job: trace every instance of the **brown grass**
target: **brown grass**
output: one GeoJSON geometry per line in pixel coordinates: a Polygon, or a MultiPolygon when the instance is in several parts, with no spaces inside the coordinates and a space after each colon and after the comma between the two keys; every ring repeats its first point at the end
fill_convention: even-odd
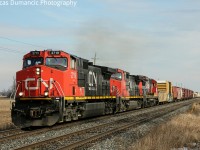
{"type": "Polygon", "coordinates": [[[0,98],[0,130],[3,130],[8,129],[13,127],[13,124],[11,122],[11,113],[10,108],[11,110],[11,103],[14,101],[6,98],[0,98]]]}
{"type": "Polygon", "coordinates": [[[131,146],[130,149],[139,150],[169,150],[175,148],[180,148],[185,146],[188,147],[192,148],[192,144],[190,143],[194,143],[200,141],[200,101],[195,103],[194,103],[191,108],[187,113],[179,115],[180,116],[175,117],[170,121],[156,128],[150,133],[145,137],[138,141],[136,145],[135,146],[131,146]]]}

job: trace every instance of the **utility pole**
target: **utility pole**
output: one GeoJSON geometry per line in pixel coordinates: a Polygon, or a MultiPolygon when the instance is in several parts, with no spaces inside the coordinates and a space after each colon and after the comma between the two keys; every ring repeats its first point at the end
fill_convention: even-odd
{"type": "Polygon", "coordinates": [[[98,59],[96,55],[96,51],[95,54],[94,58],[92,58],[93,60],[94,66],[96,63],[97,58],[98,59]]]}

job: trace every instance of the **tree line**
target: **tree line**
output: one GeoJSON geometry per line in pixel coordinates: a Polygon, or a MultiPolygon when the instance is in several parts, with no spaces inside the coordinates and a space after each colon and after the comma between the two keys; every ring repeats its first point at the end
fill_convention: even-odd
{"type": "Polygon", "coordinates": [[[13,81],[11,86],[7,89],[2,89],[4,90],[0,91],[0,96],[5,96],[9,98],[14,98],[14,96],[16,89],[16,81],[14,77],[13,76],[13,81]]]}

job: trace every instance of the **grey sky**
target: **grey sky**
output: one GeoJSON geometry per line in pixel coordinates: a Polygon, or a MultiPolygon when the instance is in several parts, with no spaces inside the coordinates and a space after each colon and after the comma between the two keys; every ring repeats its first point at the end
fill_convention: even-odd
{"type": "Polygon", "coordinates": [[[8,49],[4,49],[0,48],[0,68],[3,68],[0,72],[0,90],[8,88],[12,82],[12,78],[16,71],[21,68],[23,55],[31,50],[47,48],[60,49],[90,60],[97,51],[97,64],[120,68],[128,71],[132,74],[137,74],[146,75],[154,79],[167,80],[172,81],[174,85],[182,85],[196,91],[200,91],[199,83],[200,72],[198,69],[200,62],[199,56],[200,38],[200,2],[196,0],[171,0],[167,1],[151,0],[96,0],[87,0],[83,2],[79,0],[76,7],[37,6],[0,6],[0,36],[9,38],[24,42],[43,46],[40,47],[28,45],[0,38],[0,46],[19,51],[23,53],[16,53],[8,52],[8,49]]]}

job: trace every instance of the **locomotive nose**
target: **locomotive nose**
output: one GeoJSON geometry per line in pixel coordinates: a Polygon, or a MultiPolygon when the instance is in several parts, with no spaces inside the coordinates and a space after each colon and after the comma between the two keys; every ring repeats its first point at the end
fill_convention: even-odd
{"type": "Polygon", "coordinates": [[[53,79],[49,76],[45,75],[45,71],[46,73],[47,71],[46,75],[47,74],[51,71],[45,70],[44,66],[36,66],[26,69],[23,70],[17,73],[18,87],[18,91],[17,96],[22,97],[48,97],[51,89],[53,88],[53,79]]]}

